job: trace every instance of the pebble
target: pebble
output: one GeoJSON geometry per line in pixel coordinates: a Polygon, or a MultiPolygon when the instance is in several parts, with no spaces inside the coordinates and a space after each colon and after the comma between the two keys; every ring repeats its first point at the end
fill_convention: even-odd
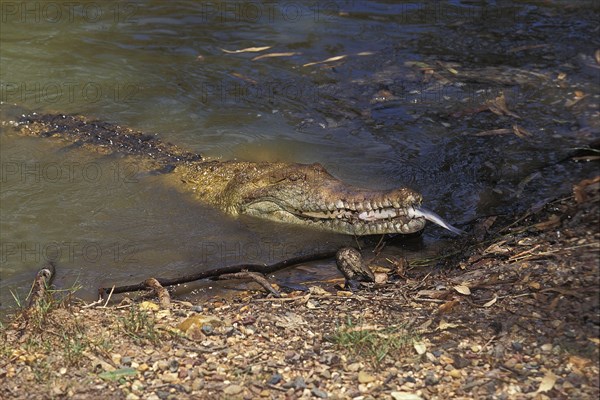
{"type": "Polygon", "coordinates": [[[156,370],[157,369],[163,371],[167,371],[165,370],[169,369],[169,362],[166,360],[158,360],[156,364],[154,369],[156,370]]]}
{"type": "Polygon", "coordinates": [[[460,370],[456,369],[454,369],[450,371],[449,374],[451,377],[457,379],[462,377],[460,370]]]}
{"type": "Polygon", "coordinates": [[[471,365],[471,362],[467,359],[459,355],[455,355],[453,358],[453,364],[455,367],[460,369],[468,366],[471,365]]]}
{"type": "Polygon", "coordinates": [[[346,370],[350,372],[356,372],[361,368],[361,364],[359,363],[353,363],[346,366],[346,370]]]}
{"type": "Polygon", "coordinates": [[[242,392],[243,391],[243,387],[239,385],[233,384],[228,386],[223,389],[223,394],[231,396],[232,395],[236,395],[242,392]]]}
{"type": "Polygon", "coordinates": [[[552,351],[553,345],[550,343],[546,343],[541,346],[541,350],[546,353],[548,353],[552,351]]]}
{"type": "Polygon", "coordinates": [[[375,381],[376,378],[372,375],[364,371],[360,371],[358,374],[358,379],[359,383],[367,383],[375,381]]]}
{"type": "Polygon", "coordinates": [[[272,375],[267,382],[267,383],[271,385],[275,385],[279,383],[282,379],[283,378],[281,374],[277,373],[276,373],[272,375]]]}
{"type": "Polygon", "coordinates": [[[311,391],[311,392],[315,397],[322,398],[328,398],[328,396],[327,392],[324,391],[317,388],[313,388],[311,391]]]}
{"type": "Polygon", "coordinates": [[[523,350],[523,345],[519,342],[512,342],[511,346],[514,351],[518,352],[522,352],[523,350]]]}
{"type": "Polygon", "coordinates": [[[425,380],[425,384],[428,386],[433,386],[439,383],[439,379],[435,373],[431,371],[429,371],[426,376],[425,380]]]}
{"type": "Polygon", "coordinates": [[[160,377],[160,378],[163,382],[170,383],[175,383],[179,381],[179,378],[177,373],[171,372],[164,372],[160,377]]]}

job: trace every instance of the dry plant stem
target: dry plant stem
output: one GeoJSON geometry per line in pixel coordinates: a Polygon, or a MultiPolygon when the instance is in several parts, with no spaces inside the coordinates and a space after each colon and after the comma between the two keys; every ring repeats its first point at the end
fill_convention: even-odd
{"type": "MultiPolygon", "coordinates": [[[[161,278],[155,279],[164,287],[171,286],[191,282],[202,279],[215,278],[222,275],[236,273],[244,271],[255,272],[266,274],[274,272],[300,263],[331,258],[335,257],[336,251],[325,251],[327,252],[314,253],[291,258],[270,265],[254,264],[243,264],[228,266],[181,277],[166,279],[168,278],[161,278]]],[[[138,284],[115,287],[111,292],[115,294],[145,290],[148,288],[144,281],[138,284]]],[[[99,288],[97,293],[102,297],[112,290],[109,288],[99,288]]]]}
{"type": "Polygon", "coordinates": [[[159,299],[161,307],[165,308],[169,308],[171,303],[170,296],[167,290],[159,283],[157,279],[153,278],[149,278],[144,281],[146,286],[154,291],[159,299]]]}
{"type": "Polygon", "coordinates": [[[47,288],[50,284],[55,274],[55,267],[52,262],[47,262],[37,273],[32,286],[29,304],[28,307],[31,308],[35,307],[38,303],[44,296],[46,292],[47,288]]]}
{"type": "Polygon", "coordinates": [[[263,287],[266,290],[275,296],[275,297],[280,298],[281,294],[275,289],[273,287],[264,276],[256,272],[243,271],[241,272],[221,275],[216,279],[222,280],[245,279],[249,279],[253,280],[263,287]]]}

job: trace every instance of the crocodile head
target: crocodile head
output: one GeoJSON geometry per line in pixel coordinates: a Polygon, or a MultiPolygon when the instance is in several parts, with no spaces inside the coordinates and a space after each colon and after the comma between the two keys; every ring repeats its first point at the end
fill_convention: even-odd
{"type": "Polygon", "coordinates": [[[367,190],[347,185],[330,174],[319,164],[310,165],[274,163],[275,164],[254,164],[237,173],[235,178],[228,182],[220,197],[220,207],[234,214],[243,214],[282,222],[286,222],[338,233],[356,235],[368,235],[394,233],[408,234],[422,230],[427,219],[435,222],[450,230],[459,231],[448,225],[433,213],[420,208],[422,199],[421,195],[407,188],[384,191],[367,190]]]}

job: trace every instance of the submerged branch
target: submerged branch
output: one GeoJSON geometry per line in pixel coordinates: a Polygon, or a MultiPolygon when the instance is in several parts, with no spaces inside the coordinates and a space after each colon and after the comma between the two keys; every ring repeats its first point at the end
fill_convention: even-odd
{"type": "MultiPolygon", "coordinates": [[[[233,274],[246,271],[267,274],[301,263],[336,257],[336,251],[324,251],[326,252],[315,253],[293,257],[270,265],[256,264],[241,264],[223,267],[175,278],[156,278],[157,282],[164,287],[187,283],[203,279],[217,278],[223,275],[229,274],[233,274]]],[[[114,294],[147,290],[146,279],[142,282],[137,284],[114,287],[114,291],[112,288],[99,288],[98,291],[100,298],[110,292],[114,294]]]]}

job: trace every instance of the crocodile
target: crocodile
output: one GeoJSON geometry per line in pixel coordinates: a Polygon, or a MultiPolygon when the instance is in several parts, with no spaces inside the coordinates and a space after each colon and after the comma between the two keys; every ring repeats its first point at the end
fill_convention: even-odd
{"type": "Polygon", "coordinates": [[[306,164],[275,162],[258,162],[210,160],[148,134],[115,124],[74,115],[30,113],[11,123],[19,135],[59,138],[71,146],[85,147],[104,154],[120,153],[138,157],[141,165],[150,170],[171,174],[183,189],[190,192],[199,201],[215,207],[232,216],[245,215],[310,227],[331,232],[358,236],[395,233],[408,234],[423,230],[427,219],[455,233],[462,231],[450,225],[437,215],[421,206],[422,195],[408,188],[401,188],[383,191],[371,190],[350,186],[331,175],[320,163],[306,164]]]}

